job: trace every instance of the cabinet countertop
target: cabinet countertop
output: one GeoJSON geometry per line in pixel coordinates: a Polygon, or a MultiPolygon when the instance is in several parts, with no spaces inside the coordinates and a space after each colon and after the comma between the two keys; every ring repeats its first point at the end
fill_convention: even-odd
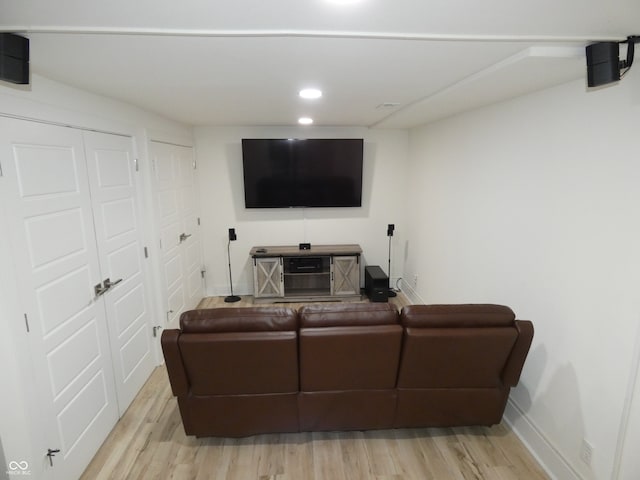
{"type": "Polygon", "coordinates": [[[362,251],[361,247],[356,244],[317,245],[316,245],[312,244],[310,249],[306,250],[301,250],[298,245],[288,246],[255,246],[250,251],[250,256],[255,257],[303,256],[334,255],[360,255],[362,251]]]}

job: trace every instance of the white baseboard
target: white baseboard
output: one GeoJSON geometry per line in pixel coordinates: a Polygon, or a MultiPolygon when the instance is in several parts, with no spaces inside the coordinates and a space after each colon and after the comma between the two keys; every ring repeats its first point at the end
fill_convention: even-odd
{"type": "Polygon", "coordinates": [[[517,405],[517,404],[510,399],[508,400],[503,418],[517,436],[549,476],[554,480],[584,480],[582,476],[576,471],[566,459],[541,432],[537,427],[517,405]]]}
{"type": "Polygon", "coordinates": [[[412,304],[424,304],[426,303],[415,291],[407,282],[402,279],[400,281],[400,287],[402,292],[412,304]]]}

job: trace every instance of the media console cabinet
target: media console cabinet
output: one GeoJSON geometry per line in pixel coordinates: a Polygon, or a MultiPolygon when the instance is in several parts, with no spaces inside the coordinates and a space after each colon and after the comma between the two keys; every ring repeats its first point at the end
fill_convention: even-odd
{"type": "Polygon", "coordinates": [[[360,245],[313,245],[304,251],[297,246],[256,246],[249,251],[253,261],[254,285],[254,295],[256,302],[308,301],[360,299],[360,258],[362,251],[360,245]]]}

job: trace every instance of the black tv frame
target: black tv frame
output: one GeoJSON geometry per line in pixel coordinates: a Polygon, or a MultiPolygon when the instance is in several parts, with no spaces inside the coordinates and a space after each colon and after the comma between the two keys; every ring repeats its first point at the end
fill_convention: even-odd
{"type": "Polygon", "coordinates": [[[242,139],[244,194],[246,208],[341,208],[362,206],[363,157],[364,139],[352,138],[270,139],[242,139]]]}

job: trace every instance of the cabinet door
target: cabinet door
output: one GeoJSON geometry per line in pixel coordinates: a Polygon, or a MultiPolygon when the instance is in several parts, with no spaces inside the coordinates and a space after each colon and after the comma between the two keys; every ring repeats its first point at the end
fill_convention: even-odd
{"type": "Polygon", "coordinates": [[[332,259],[332,289],[331,294],[336,296],[345,295],[356,295],[360,294],[360,279],[359,256],[334,256],[332,259]]]}
{"type": "Polygon", "coordinates": [[[284,297],[284,291],[283,272],[282,257],[275,257],[271,258],[254,258],[254,298],[277,297],[284,297]]]}

